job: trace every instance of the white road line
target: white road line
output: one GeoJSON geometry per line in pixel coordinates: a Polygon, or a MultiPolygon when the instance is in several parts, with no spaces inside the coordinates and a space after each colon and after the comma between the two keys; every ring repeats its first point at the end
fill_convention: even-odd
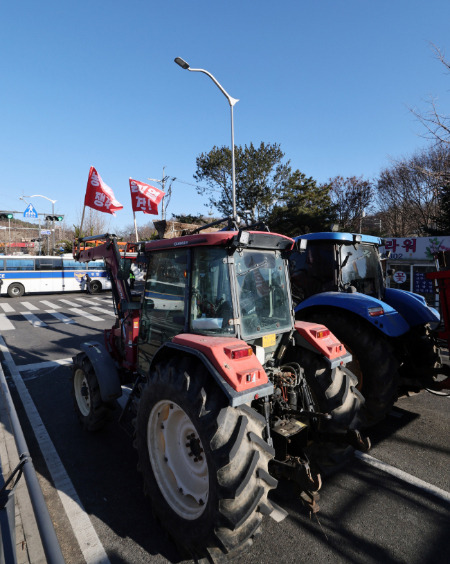
{"type": "Polygon", "coordinates": [[[0,350],[3,354],[11,375],[39,444],[42,453],[65,511],[69,520],[85,560],[86,564],[110,564],[105,550],[88,516],[76,491],[46,430],[43,422],[6,345],[2,337],[0,335],[0,350]]]}
{"type": "Polygon", "coordinates": [[[14,309],[11,305],[6,303],[2,303],[0,306],[3,310],[6,313],[10,312],[14,312],[15,311],[14,309]]]}
{"type": "Polygon", "coordinates": [[[92,299],[84,298],[75,298],[79,301],[80,301],[91,304],[93,303],[92,299]]]}
{"type": "Polygon", "coordinates": [[[54,311],[55,310],[45,310],[45,312],[52,315],[60,321],[67,324],[74,324],[75,322],[74,320],[63,315],[62,313],[54,311]]]}
{"type": "Polygon", "coordinates": [[[26,311],[27,312],[20,312],[32,325],[34,327],[47,327],[48,325],[44,322],[40,320],[37,316],[30,312],[26,311]]]}
{"type": "Polygon", "coordinates": [[[20,302],[20,305],[28,310],[32,311],[36,311],[40,309],[39,308],[29,302],[20,302]]]}
{"type": "Polygon", "coordinates": [[[14,330],[15,328],[14,326],[4,313],[0,313],[0,331],[14,330]]]}
{"type": "Polygon", "coordinates": [[[110,311],[104,308],[105,307],[95,306],[90,306],[90,309],[92,309],[101,313],[103,313],[111,316],[116,317],[116,314],[113,312],[115,311],[110,311]]]}
{"type": "Polygon", "coordinates": [[[82,309],[72,308],[69,310],[76,314],[81,315],[91,320],[92,321],[103,321],[103,319],[94,315],[89,313],[82,309]]]}
{"type": "Polygon", "coordinates": [[[45,305],[47,307],[51,308],[52,310],[61,309],[62,306],[57,305],[52,302],[45,300],[41,300],[41,303],[45,305]]]}
{"type": "Polygon", "coordinates": [[[32,371],[60,366],[64,366],[72,364],[72,357],[51,361],[45,361],[31,364],[23,365],[15,366],[19,372],[32,371]]]}
{"type": "Polygon", "coordinates": [[[442,500],[450,503],[450,493],[411,475],[405,472],[364,453],[357,451],[354,456],[367,464],[368,464],[397,478],[429,493],[442,500]]]}
{"type": "Polygon", "coordinates": [[[79,304],[75,302],[68,300],[64,299],[60,299],[57,301],[59,301],[77,308],[82,307],[81,304],[79,304]]]}

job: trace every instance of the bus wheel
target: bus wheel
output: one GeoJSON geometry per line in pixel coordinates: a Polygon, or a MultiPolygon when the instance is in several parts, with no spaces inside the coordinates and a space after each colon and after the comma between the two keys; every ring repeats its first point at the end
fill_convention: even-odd
{"type": "Polygon", "coordinates": [[[12,283],[8,288],[7,292],[10,297],[22,297],[25,292],[24,286],[22,284],[18,283],[12,283]]]}
{"type": "Polygon", "coordinates": [[[92,280],[90,284],[90,293],[94,294],[99,293],[101,292],[102,288],[102,286],[100,282],[96,280],[92,280]]]}

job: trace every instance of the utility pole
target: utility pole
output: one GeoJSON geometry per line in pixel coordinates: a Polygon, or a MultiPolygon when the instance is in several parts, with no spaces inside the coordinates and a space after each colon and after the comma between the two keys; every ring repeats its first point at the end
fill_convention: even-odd
{"type": "Polygon", "coordinates": [[[165,220],[166,213],[166,209],[170,200],[171,192],[171,184],[170,184],[166,195],[165,185],[166,181],[171,177],[165,176],[164,172],[166,167],[164,165],[163,170],[162,178],[160,179],[148,178],[148,180],[159,183],[162,190],[165,194],[161,201],[161,216],[162,220],[165,220]],[[165,202],[166,197],[168,197],[167,206],[165,202]]]}

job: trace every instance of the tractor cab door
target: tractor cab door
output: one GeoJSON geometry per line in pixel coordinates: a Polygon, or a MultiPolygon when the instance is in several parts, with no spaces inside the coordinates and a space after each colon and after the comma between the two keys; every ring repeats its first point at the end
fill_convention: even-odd
{"type": "Polygon", "coordinates": [[[140,323],[138,361],[139,369],[144,372],[148,371],[150,361],[160,346],[184,330],[185,326],[185,315],[188,296],[188,253],[187,249],[171,249],[166,251],[157,251],[152,253],[149,258],[140,323]]]}

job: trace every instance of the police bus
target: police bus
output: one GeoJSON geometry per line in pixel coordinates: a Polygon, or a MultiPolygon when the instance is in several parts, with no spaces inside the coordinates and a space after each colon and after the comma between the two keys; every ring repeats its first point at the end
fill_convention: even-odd
{"type": "Polygon", "coordinates": [[[84,291],[88,290],[93,293],[111,289],[111,284],[103,260],[86,263],[81,263],[73,259],[72,255],[62,256],[0,255],[0,295],[8,295],[12,297],[19,297],[26,293],[63,292],[84,291]]]}

